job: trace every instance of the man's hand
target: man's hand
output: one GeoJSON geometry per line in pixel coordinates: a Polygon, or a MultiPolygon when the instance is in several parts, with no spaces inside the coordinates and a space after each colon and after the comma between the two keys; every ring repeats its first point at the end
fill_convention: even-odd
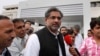
{"type": "Polygon", "coordinates": [[[69,52],[74,56],[78,56],[78,55],[74,47],[69,47],[69,52]]]}

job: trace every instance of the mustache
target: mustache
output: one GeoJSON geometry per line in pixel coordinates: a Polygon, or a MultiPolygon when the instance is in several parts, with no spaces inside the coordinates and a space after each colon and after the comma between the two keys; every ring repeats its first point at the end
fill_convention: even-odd
{"type": "Polygon", "coordinates": [[[54,24],[60,24],[58,22],[54,22],[54,24]]]}

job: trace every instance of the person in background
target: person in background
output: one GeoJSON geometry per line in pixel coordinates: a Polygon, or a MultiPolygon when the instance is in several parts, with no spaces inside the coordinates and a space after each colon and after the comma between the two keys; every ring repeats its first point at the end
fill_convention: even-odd
{"type": "Polygon", "coordinates": [[[88,34],[88,37],[92,37],[92,32],[89,28],[88,32],[87,36],[88,34]]]}
{"type": "Polygon", "coordinates": [[[80,26],[78,25],[76,25],[72,28],[76,36],[75,39],[75,44],[77,49],[79,50],[83,41],[83,38],[81,33],[80,32],[80,26]]]}
{"type": "Polygon", "coordinates": [[[67,27],[63,26],[60,28],[60,31],[64,37],[66,35],[68,31],[67,32],[67,27]]]}
{"type": "Polygon", "coordinates": [[[25,24],[29,24],[31,27],[32,22],[31,24],[31,21],[27,20],[26,22],[25,20],[25,24]]]}
{"type": "Polygon", "coordinates": [[[34,28],[32,27],[30,27],[29,35],[33,34],[34,32],[34,28]]]}
{"type": "Polygon", "coordinates": [[[80,52],[81,56],[85,56],[83,55],[90,56],[100,56],[100,17],[94,20],[91,20],[90,25],[90,26],[92,33],[92,37],[88,38],[86,38],[82,44],[81,49],[80,47],[80,52]]]}
{"type": "Polygon", "coordinates": [[[11,55],[7,47],[9,47],[11,44],[13,40],[16,35],[14,31],[14,27],[13,23],[10,19],[9,17],[2,15],[0,15],[0,56],[11,56],[11,55]]]}
{"type": "Polygon", "coordinates": [[[34,28],[32,27],[31,26],[31,22],[30,21],[26,21],[25,24],[25,29],[27,34],[29,35],[33,33],[34,32],[34,28]]]}
{"type": "Polygon", "coordinates": [[[66,56],[65,47],[64,40],[62,35],[58,30],[61,24],[61,21],[63,16],[62,12],[58,9],[54,7],[53,7],[49,9],[48,9],[46,13],[45,14],[45,27],[42,29],[38,31],[34,34],[30,35],[30,36],[26,45],[25,52],[24,51],[24,56],[66,56]]]}
{"type": "Polygon", "coordinates": [[[23,50],[26,44],[27,38],[28,40],[28,35],[26,34],[25,27],[25,23],[23,19],[13,19],[12,21],[14,25],[14,30],[16,34],[16,36],[13,41],[11,45],[8,49],[10,50],[12,56],[17,56],[21,55],[21,53],[23,50]]]}
{"type": "Polygon", "coordinates": [[[66,45],[65,49],[66,47],[66,56],[73,56],[77,55],[76,51],[72,49],[74,49],[76,47],[75,42],[75,35],[73,30],[71,29],[69,29],[67,33],[64,38],[64,39],[66,43],[65,45],[66,45]],[[68,45],[70,44],[66,42],[66,38],[67,40],[69,36],[71,40],[71,41],[70,45],[68,45]],[[71,45],[73,46],[69,46],[71,45]],[[71,49],[73,50],[70,50],[71,49]]]}

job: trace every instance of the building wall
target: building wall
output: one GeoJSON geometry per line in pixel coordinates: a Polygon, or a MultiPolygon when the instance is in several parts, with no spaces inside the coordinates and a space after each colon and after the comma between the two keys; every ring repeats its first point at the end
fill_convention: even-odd
{"type": "MultiPolygon", "coordinates": [[[[83,15],[83,4],[72,4],[68,5],[62,5],[58,6],[60,5],[54,7],[60,8],[58,9],[61,10],[65,17],[66,16],[71,16],[75,15],[73,16],[78,15],[83,15]]],[[[42,7],[36,8],[31,8],[21,9],[20,14],[19,18],[20,17],[44,17],[45,13],[48,9],[48,8],[52,7],[50,6],[46,7],[42,7]]]]}
{"type": "MultiPolygon", "coordinates": [[[[81,8],[82,8],[82,11],[81,12],[82,14],[79,15],[83,15],[83,29],[84,31],[83,32],[84,32],[84,35],[86,37],[87,36],[87,31],[89,29],[89,23],[91,19],[91,16],[90,16],[90,0],[64,0],[62,1],[62,0],[42,0],[42,1],[37,1],[37,0],[29,0],[25,2],[22,2],[19,4],[19,10],[18,10],[19,13],[18,13],[18,17],[21,17],[21,12],[25,11],[26,14],[27,12],[32,12],[31,10],[28,10],[28,9],[38,9],[39,8],[41,9],[41,8],[44,8],[45,7],[46,8],[46,7],[50,7],[50,6],[58,6],[59,7],[59,6],[63,6],[66,5],[66,6],[71,6],[71,5],[81,4],[82,6],[81,8]],[[26,10],[26,11],[25,10],[26,10]]],[[[74,9],[74,7],[70,7],[73,8],[72,10],[75,10],[74,13],[76,10],[74,9]]],[[[70,16],[70,14],[68,14],[64,16],[70,16]]],[[[76,16],[76,14],[71,15],[71,16],[76,16]]],[[[31,17],[28,13],[27,15],[30,17],[31,17]]],[[[41,11],[39,11],[36,13],[41,12],[41,11]]],[[[79,12],[78,10],[77,12],[79,12]]],[[[43,18],[43,15],[42,15],[43,18]]],[[[33,11],[34,12],[34,10],[33,11]]],[[[76,8],[76,7],[75,8],[76,8]]],[[[80,8],[80,7],[79,7],[80,8]]],[[[62,8],[61,8],[62,9],[62,8]]],[[[43,9],[44,10],[44,9],[43,9]]],[[[66,9],[65,10],[66,10],[66,9]]],[[[69,9],[70,10],[70,9],[69,9]]],[[[43,12],[43,11],[42,11],[43,12]]],[[[45,11],[44,11],[45,12],[45,11]]],[[[24,13],[23,13],[24,14],[24,13]]],[[[35,13],[34,13],[35,14],[35,13]]],[[[23,16],[22,17],[23,17],[23,16]]]]}
{"type": "MultiPolygon", "coordinates": [[[[72,13],[72,12],[77,12],[77,13],[80,13],[81,16],[83,14],[82,9],[84,8],[82,6],[83,5],[83,0],[64,0],[62,1],[62,0],[42,0],[42,1],[37,1],[37,0],[28,0],[28,1],[26,1],[19,3],[18,17],[24,17],[21,15],[22,13],[25,14],[30,17],[32,16],[34,17],[34,15],[33,14],[35,14],[35,17],[39,16],[39,17],[44,17],[44,14],[47,9],[52,6],[60,6],[61,8],[60,8],[63,11],[63,13],[68,12],[71,10],[72,12],[70,13],[75,14],[75,13],[72,13]],[[69,7],[68,9],[63,9],[62,6],[64,7],[65,5],[67,5],[67,7],[69,7]],[[76,8],[80,9],[80,10],[77,10],[76,8]],[[37,13],[41,15],[36,15],[37,13]],[[74,11],[75,8],[77,11],[74,11]],[[38,11],[41,12],[41,13],[38,13],[38,11]],[[77,4],[80,4],[80,5],[77,5],[77,4]],[[24,11],[26,12],[24,13],[24,11]],[[28,14],[28,12],[30,13],[28,14]],[[63,10],[66,10],[66,11],[63,10]],[[38,10],[38,9],[40,9],[38,10]],[[68,10],[70,10],[68,11],[68,10]],[[76,6],[75,6],[76,5],[76,6]],[[41,9],[42,8],[42,9],[41,9]],[[73,10],[73,11],[72,11],[73,10]],[[42,14],[41,14],[42,13],[42,14]]],[[[68,13],[67,16],[68,16],[68,13]]],[[[65,7],[66,8],[66,7],[65,7]]]]}
{"type": "Polygon", "coordinates": [[[100,0],[90,0],[91,2],[94,1],[100,1],[100,0]]]}
{"type": "Polygon", "coordinates": [[[52,6],[65,5],[74,4],[78,4],[83,3],[84,0],[62,0],[64,1],[60,0],[44,0],[40,1],[34,0],[27,0],[29,1],[19,3],[19,7],[21,7],[21,9],[32,8],[45,7],[52,6]]]}
{"type": "Polygon", "coordinates": [[[91,16],[92,18],[96,18],[96,17],[100,16],[100,0],[92,0],[91,3],[91,16]]]}
{"type": "Polygon", "coordinates": [[[9,6],[4,6],[4,12],[3,10],[2,14],[7,16],[11,18],[12,19],[17,18],[18,12],[18,5],[7,5],[9,6]]]}
{"type": "Polygon", "coordinates": [[[11,18],[12,19],[17,18],[17,11],[19,10],[14,10],[6,11],[5,9],[5,12],[4,10],[2,14],[7,16],[11,18]]]}
{"type": "Polygon", "coordinates": [[[96,17],[100,16],[100,7],[95,7],[91,8],[91,16],[92,18],[96,18],[96,17]]]}

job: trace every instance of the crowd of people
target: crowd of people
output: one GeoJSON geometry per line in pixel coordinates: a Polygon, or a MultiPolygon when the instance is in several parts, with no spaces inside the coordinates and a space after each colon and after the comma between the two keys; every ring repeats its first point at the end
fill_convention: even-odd
{"type": "Polygon", "coordinates": [[[59,9],[55,7],[52,7],[45,12],[45,16],[44,20],[45,22],[45,27],[35,32],[34,33],[34,28],[31,27],[31,22],[29,21],[25,21],[22,19],[18,19],[16,18],[12,20],[8,17],[3,15],[0,15],[0,56],[100,56],[100,25],[100,17],[96,18],[95,20],[91,20],[90,25],[90,29],[88,31],[87,37],[88,36],[85,40],[83,37],[81,33],[80,32],[80,26],[78,25],[76,25],[70,28],[70,29],[65,26],[61,26],[61,23],[63,19],[61,18],[63,18],[63,14],[59,9]],[[57,29],[61,28],[60,29],[60,30],[57,29]]]}

